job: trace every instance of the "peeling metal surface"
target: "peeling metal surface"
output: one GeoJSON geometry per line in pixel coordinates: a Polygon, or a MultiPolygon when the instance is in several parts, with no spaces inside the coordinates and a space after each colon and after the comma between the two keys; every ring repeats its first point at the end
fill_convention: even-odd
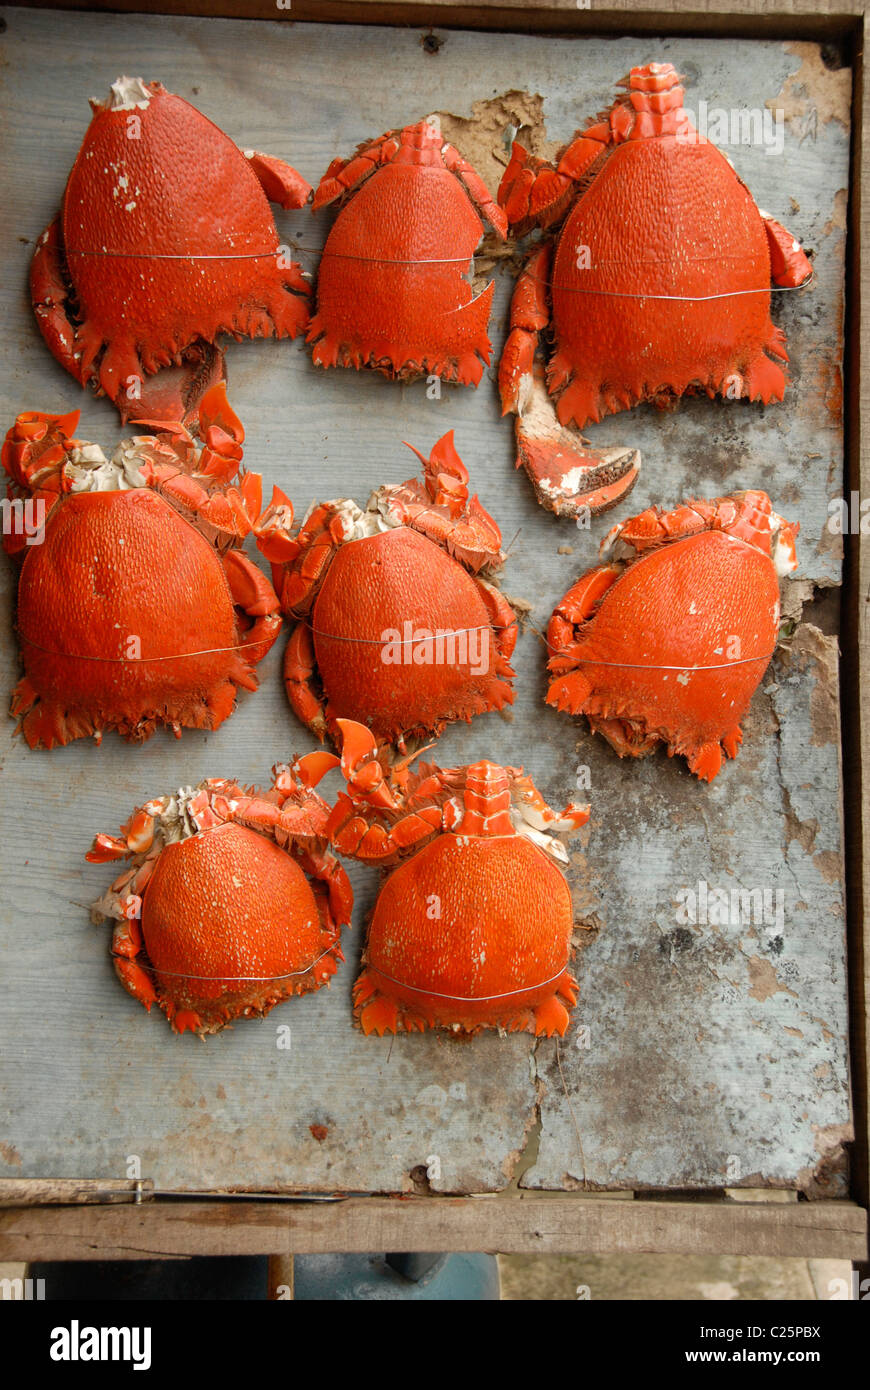
{"type": "MultiPolygon", "coordinates": [[[[426,448],[449,427],[484,503],[497,516],[510,550],[504,588],[532,604],[517,654],[517,700],[512,710],[445,732],[436,755],[446,766],[486,756],[525,764],[553,805],[577,795],[576,767],[589,766],[593,815],[569,868],[578,914],[594,929],[581,934],[579,1023],[589,1027],[589,1047],[518,1037],[364,1039],[350,1027],[350,989],[377,875],[355,869],[358,907],[344,965],[331,988],[200,1043],[147,1016],[117,985],[108,958],[108,932],[90,927],[86,908],[111,875],[82,860],[93,830],[112,830],[145,797],[218,774],[262,783],[272,762],[312,747],[284,704],[277,647],[261,668],[262,686],[215,735],[158,736],[139,749],[114,740],[33,755],[0,728],[4,837],[0,931],[4,984],[0,1126],[0,1174],[125,1176],[131,1155],[160,1188],[487,1191],[505,1187],[798,1185],[815,1194],[842,1190],[842,1146],[849,1134],[835,647],[804,627],[778,657],[746,719],[743,751],[709,789],[662,756],[628,767],[585,729],[544,707],[542,630],[554,603],[589,562],[613,515],[582,531],[536,507],[527,478],[513,473],[513,429],[500,418],[491,369],[477,392],[448,389],[431,401],[422,382],[408,387],[348,371],[315,372],[299,344],[260,342],[229,347],[230,397],[247,425],[246,464],[288,490],[301,514],[311,499],[367,492],[412,471],[402,438],[426,448]],[[676,923],[676,895],[698,882],[784,891],[784,932],[676,923]],[[292,1028],[291,1051],[276,1048],[278,1026],[292,1028]]],[[[612,82],[639,61],[670,59],[688,76],[687,105],[764,108],[809,61],[806,53],[768,42],[558,39],[448,32],[437,55],[423,52],[417,31],[37,12],[7,10],[2,143],[13,196],[0,201],[3,310],[8,342],[2,378],[3,429],[19,409],[83,410],[79,434],[113,448],[119,433],[113,408],[82,393],[47,355],[32,320],[24,286],[34,240],[55,210],[88,119],[87,96],[101,94],[121,72],[137,72],[189,98],[240,142],[289,159],[311,182],[361,140],[434,111],[452,112],[459,146],[475,135],[472,106],[518,90],[542,97],[546,142],[561,142],[612,99],[612,82]],[[63,84],[44,82],[47,70],[63,70],[63,84]]],[[[799,577],[811,588],[840,582],[840,540],[823,528],[842,475],[839,357],[848,137],[839,118],[820,119],[801,138],[787,121],[782,155],[751,147],[728,150],[759,202],[814,249],[817,283],[807,295],[777,295],[773,314],[788,336],[795,385],[782,407],[687,401],[671,416],[640,408],[589,430],[593,443],[641,447],[645,466],[627,510],[750,485],[767,487],[780,511],[802,523],[799,577]]],[[[330,217],[277,212],[279,230],[312,268],[330,217]]],[[[19,675],[12,637],[10,568],[1,566],[2,702],[19,675]]],[[[498,261],[493,341],[503,341],[512,277],[498,261]]]]}

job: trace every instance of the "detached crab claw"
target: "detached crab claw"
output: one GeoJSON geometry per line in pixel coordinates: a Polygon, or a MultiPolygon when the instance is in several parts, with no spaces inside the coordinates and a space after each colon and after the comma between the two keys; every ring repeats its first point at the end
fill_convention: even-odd
{"type": "Polygon", "coordinates": [[[641,454],[636,448],[624,446],[595,447],[575,429],[561,423],[546,388],[542,365],[535,361],[520,388],[521,394],[515,426],[517,450],[516,468],[523,467],[532,482],[539,504],[559,516],[577,517],[585,511],[594,514],[605,512],[626,498],[636,483],[641,471],[641,454]]]}

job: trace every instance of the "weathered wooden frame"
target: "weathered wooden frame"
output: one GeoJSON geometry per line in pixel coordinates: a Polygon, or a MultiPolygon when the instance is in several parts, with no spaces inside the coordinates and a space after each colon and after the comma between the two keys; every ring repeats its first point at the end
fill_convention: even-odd
{"type": "MultiPolygon", "coordinates": [[[[0,1260],[184,1257],[195,1254],[265,1254],[280,1258],[294,1253],[385,1250],[445,1251],[717,1253],[838,1258],[867,1262],[870,1197],[870,1028],[870,870],[870,689],[862,689],[865,672],[870,676],[870,558],[860,536],[846,536],[841,697],[846,834],[852,1077],[856,1135],[852,1151],[851,1200],[834,1202],[778,1201],[776,1192],[720,1194],[611,1195],[508,1193],[475,1197],[350,1197],[333,1201],[296,1199],[160,1199],[141,1184],[114,1184],[42,1180],[0,1181],[0,1260]]],[[[847,44],[853,68],[852,173],[848,220],[845,455],[845,488],[870,496],[870,371],[862,363],[870,332],[862,300],[870,291],[870,213],[864,210],[863,189],[870,181],[870,70],[865,62],[866,8],[862,0],[730,0],[714,8],[693,0],[673,0],[666,14],[655,0],[604,0],[603,8],[586,8],[587,0],[477,0],[477,4],[410,0],[139,0],[18,0],[38,7],[318,22],[469,28],[521,32],[644,33],[836,40],[847,44]]]]}

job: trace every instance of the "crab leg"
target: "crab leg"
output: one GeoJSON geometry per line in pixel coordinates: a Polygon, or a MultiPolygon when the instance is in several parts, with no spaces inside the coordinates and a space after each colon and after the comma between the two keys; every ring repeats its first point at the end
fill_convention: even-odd
{"type": "MultiPolygon", "coordinates": [[[[2,448],[2,466],[9,478],[7,494],[13,505],[21,503],[20,492],[30,493],[30,504],[44,508],[43,523],[69,485],[64,471],[69,452],[76,442],[69,437],[79,421],[79,412],[56,416],[35,412],[21,413],[8,432],[2,448]]],[[[4,528],[3,547],[10,556],[17,555],[26,548],[28,539],[24,526],[4,528]]]]}
{"type": "Polygon", "coordinates": [[[153,979],[136,961],[143,948],[142,932],[136,920],[121,919],[114,928],[111,951],[116,974],[127,991],[149,1011],[158,998],[153,979]]]}
{"type": "MultiPolygon", "coordinates": [[[[348,879],[342,867],[332,854],[308,850],[299,852],[299,861],[308,874],[324,885],[328,898],[330,932],[338,934],[343,926],[350,926],[353,904],[353,896],[348,879]]],[[[336,952],[339,959],[344,959],[340,949],[336,952]]]]}
{"type": "Polygon", "coordinates": [[[54,357],[81,385],[85,385],[88,378],[81,361],[81,354],[76,351],[76,329],[69,316],[70,294],[66,279],[60,214],[48,224],[39,238],[30,269],[30,292],[38,325],[46,344],[54,357]]]}
{"type": "Polygon", "coordinates": [[[451,519],[456,519],[461,516],[468,500],[469,473],[454,446],[454,431],[450,430],[435,443],[428,458],[412,444],[405,441],[405,446],[411,449],[423,465],[425,486],[431,501],[435,504],[446,508],[451,519]]]}
{"type": "Polygon", "coordinates": [[[486,185],[474,169],[450,143],[442,145],[441,154],[445,167],[459,178],[480,216],[490,224],[502,241],[507,236],[508,220],[505,213],[492,198],[486,185]]]}
{"type": "Polygon", "coordinates": [[[298,617],[309,611],[325,577],[335,551],[346,537],[346,524],[335,504],[327,503],[316,508],[295,537],[299,550],[299,562],[286,569],[280,591],[284,610],[298,617]]]}
{"type": "Polygon", "coordinates": [[[283,574],[283,566],[297,558],[301,548],[298,542],[290,537],[294,513],[291,501],[280,488],[274,486],[270,504],[254,524],[253,531],[258,548],[272,566],[274,586],[280,587],[279,576],[283,574]]]}
{"type": "Polygon", "coordinates": [[[234,603],[252,622],[245,634],[245,653],[250,664],[255,665],[262,661],[275,641],[281,626],[280,603],[271,585],[260,569],[240,550],[233,549],[221,558],[234,603]]]}
{"type": "Polygon", "coordinates": [[[641,471],[641,454],[636,448],[617,446],[594,447],[573,428],[560,422],[547,387],[540,362],[535,361],[525,386],[526,401],[516,419],[517,467],[524,467],[533,485],[539,504],[558,515],[576,517],[603,513],[622,501],[633,487],[641,471]]]}
{"type": "Polygon", "coordinates": [[[2,451],[2,466],[12,480],[22,489],[31,492],[42,489],[57,493],[63,490],[62,474],[64,465],[71,449],[75,447],[75,441],[71,436],[79,421],[80,412],[75,411],[65,415],[53,415],[40,412],[25,412],[18,415],[13,426],[7,432],[2,451]]]}
{"type": "Polygon", "coordinates": [[[573,833],[588,823],[591,809],[590,804],[569,802],[561,812],[555,811],[546,801],[530,777],[521,773],[515,773],[511,778],[511,799],[525,822],[536,830],[560,833],[573,833]]]}
{"type": "Polygon", "coordinates": [[[622,567],[617,565],[601,565],[587,572],[568,591],[555,609],[547,628],[547,645],[553,654],[548,664],[551,670],[569,669],[573,662],[564,654],[576,639],[576,629],[592,615],[600,599],[622,573],[622,567]]]}
{"type": "Polygon", "coordinates": [[[505,596],[491,584],[477,577],[476,583],[487,608],[497,651],[503,662],[499,669],[501,674],[508,675],[514,674],[508,663],[516,645],[518,634],[518,627],[516,614],[505,596]]]}
{"type": "Polygon", "coordinates": [[[300,621],[293,629],[285,651],[283,673],[286,692],[290,704],[297,716],[322,743],[325,739],[327,730],[324,703],[315,690],[314,679],[316,661],[310,627],[306,621],[300,621]]]}
{"type": "Polygon", "coordinates": [[[690,536],[705,530],[723,531],[771,555],[777,562],[778,573],[786,574],[796,567],[795,538],[800,526],[788,523],[774,512],[767,494],[758,490],[746,490],[711,501],[695,498],[665,513],[654,506],[611,529],[601,544],[601,556],[617,555],[620,542],[639,553],[668,541],[690,536]],[[773,553],[781,547],[781,556],[773,553]]]}
{"type": "MultiPolygon", "coordinates": [[[[242,458],[245,432],[241,421],[229,405],[226,392],[226,383],[222,381],[211,387],[202,398],[199,408],[199,433],[204,445],[197,463],[197,473],[227,482],[237,474],[242,458]]],[[[260,509],[259,503],[252,509],[255,515],[260,509]]],[[[248,475],[257,478],[258,474],[248,475]]]]}
{"type": "Polygon", "coordinates": [[[592,513],[604,511],[624,498],[636,482],[641,466],[638,450],[613,447],[595,450],[577,432],[560,424],[541,368],[535,359],[539,336],[549,323],[549,287],[553,248],[547,243],[531,255],[516,283],[511,306],[511,328],[499,367],[499,385],[503,413],[516,412],[517,467],[525,467],[541,504],[560,515],[576,515],[585,507],[592,513]]]}
{"type": "Polygon", "coordinates": [[[314,194],[311,210],[316,211],[334,201],[363,183],[377,168],[398,153],[399,145],[394,132],[388,132],[370,144],[361,146],[354,157],[346,161],[339,158],[332,162],[323,176],[314,194]]]}
{"type": "Polygon", "coordinates": [[[369,729],[353,721],[337,720],[343,739],[341,764],[351,795],[340,794],[329,821],[330,840],[340,852],[352,854],[370,861],[383,861],[412,845],[419,847],[423,841],[439,831],[442,825],[442,812],[438,805],[426,804],[397,819],[389,827],[379,822],[371,824],[361,812],[359,802],[372,807],[375,815],[398,813],[402,808],[402,799],[395,794],[398,788],[392,776],[388,779],[384,768],[377,756],[377,745],[369,729]]]}
{"type": "Polygon", "coordinates": [[[499,385],[503,415],[513,411],[521,413],[531,404],[532,388],[532,368],[540,332],[548,326],[550,319],[548,294],[552,257],[552,248],[549,241],[529,257],[517,281],[512,298],[510,316],[510,331],[499,367],[499,385]]]}
{"type": "Polygon", "coordinates": [[[546,228],[560,219],[572,197],[579,181],[587,176],[607,150],[611,134],[605,123],[593,127],[575,138],[565,149],[556,165],[532,155],[519,142],[513,141],[511,157],[498,191],[498,199],[515,234],[523,236],[534,227],[546,228]]]}

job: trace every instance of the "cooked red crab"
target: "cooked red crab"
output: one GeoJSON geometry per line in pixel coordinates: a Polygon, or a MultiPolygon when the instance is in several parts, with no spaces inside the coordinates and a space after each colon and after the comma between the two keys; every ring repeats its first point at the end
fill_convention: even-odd
{"type": "Polygon", "coordinates": [[[242,152],[221,130],[187,102],[155,83],[121,76],[104,104],[92,99],[94,115],[68,180],[61,211],[39,239],[31,268],[31,293],[38,324],[53,355],[83,386],[92,383],[117,404],[123,420],[172,422],[194,420],[202,392],[222,377],[223,361],[213,345],[223,332],[240,337],[295,336],[307,327],[309,285],[280,245],[268,200],[290,209],[304,206],[312,189],[289,164],[254,151],[242,152]]]}
{"type": "Polygon", "coordinates": [[[350,921],[353,897],[345,871],[325,846],[329,806],[312,789],[336,759],[320,752],[274,770],[274,786],[263,792],[217,778],[151,801],[135,811],[118,836],[97,835],[87,860],[99,863],[125,858],[133,862],[93,907],[94,920],[115,920],[112,948],[116,973],[127,991],[149,1011],[156,1002],[176,1032],[214,1033],[236,1018],[263,1015],[285,998],[313,991],[328,983],[341,959],[340,932],[350,921]]]}
{"type": "Polygon", "coordinates": [[[424,479],[380,487],[363,510],[347,498],[314,506],[295,538],[291,536],[292,506],[279,488],[256,528],[257,544],[273,565],[273,577],[285,613],[297,620],[286,649],[284,673],[288,698],[296,714],[322,742],[326,734],[335,739],[338,718],[356,719],[368,725],[380,741],[402,745],[407,736],[440,732],[446,723],[513,703],[511,656],[517,638],[516,617],[508,602],[488,579],[503,563],[500,528],[468,489],[468,474],[454,448],[452,430],[435,444],[428,459],[416,451],[424,466],[424,479]]]}
{"type": "Polygon", "coordinates": [[[603,563],[583,574],[556,607],[548,628],[551,680],[546,702],[565,712],[586,715],[592,730],[603,735],[621,756],[643,757],[664,743],[670,755],[686,756],[691,772],[710,782],[720,770],[723,751],[733,759],[742,741],[740,722],[775,650],[780,624],[779,578],[797,568],[795,537],[799,529],[774,513],[765,492],[746,491],[708,501],[693,500],[668,513],[653,507],[611,529],[602,546],[603,563]]]}
{"type": "Polygon", "coordinates": [[[635,67],[623,84],[629,90],[563,150],[555,166],[532,156],[516,142],[498,196],[517,234],[535,227],[555,229],[531,251],[513,295],[510,334],[501,360],[499,378],[504,411],[516,411],[519,459],[529,470],[543,504],[562,511],[586,502],[598,511],[622,497],[637,478],[628,453],[618,468],[608,456],[600,460],[572,431],[647,400],[666,406],[688,392],[765,402],[782,399],[785,386],[786,338],[770,319],[770,283],[792,289],[812,277],[811,265],[793,236],[757,205],[727,158],[689,123],[679,76],[669,62],[635,67]],[[544,377],[533,370],[538,336],[548,328],[554,341],[544,377]]]}
{"type": "Polygon", "coordinates": [[[341,199],[340,211],[324,248],[317,279],[317,309],[308,333],[314,363],[321,366],[371,367],[391,377],[406,379],[431,373],[448,382],[477,385],[492,353],[487,331],[494,285],[490,284],[475,298],[466,276],[487,221],[502,240],[508,223],[478,174],[443,137],[435,122],[423,121],[360,146],[350,161],[334,160],[313,197],[314,210],[341,199]]]}
{"type": "Polygon", "coordinates": [[[568,968],[572,952],[573,915],[570,889],[559,864],[567,862],[567,851],[551,832],[571,834],[588,821],[590,807],[571,804],[559,815],[549,807],[523,770],[484,761],[448,770],[423,764],[413,773],[404,761],[389,771],[377,758],[374,739],[362,725],[341,719],[343,769],[349,792],[340,794],[330,820],[331,840],[340,853],[389,868],[369,922],[363,972],[354,986],[355,1015],[366,1034],[441,1028],[471,1034],[488,1027],[546,1035],[565,1033],[578,987],[568,968]]]}
{"type": "Polygon", "coordinates": [[[108,461],[98,446],[71,438],[79,415],[22,414],[8,433],[1,454],[12,500],[44,509],[43,544],[28,545],[22,529],[3,536],[6,549],[23,557],[17,591],[17,629],[25,672],[14,693],[11,712],[30,746],[49,748],[113,728],[129,740],[144,740],[162,723],[180,735],[182,727],[215,729],[233,712],[237,687],[257,689],[256,667],[274,643],[281,625],[278,599],[265,576],[240,549],[261,507],[261,477],[247,472],[236,486],[244,433],[219,384],[203,397],[200,418],[201,448],[182,431],[126,438],[108,461]]]}

